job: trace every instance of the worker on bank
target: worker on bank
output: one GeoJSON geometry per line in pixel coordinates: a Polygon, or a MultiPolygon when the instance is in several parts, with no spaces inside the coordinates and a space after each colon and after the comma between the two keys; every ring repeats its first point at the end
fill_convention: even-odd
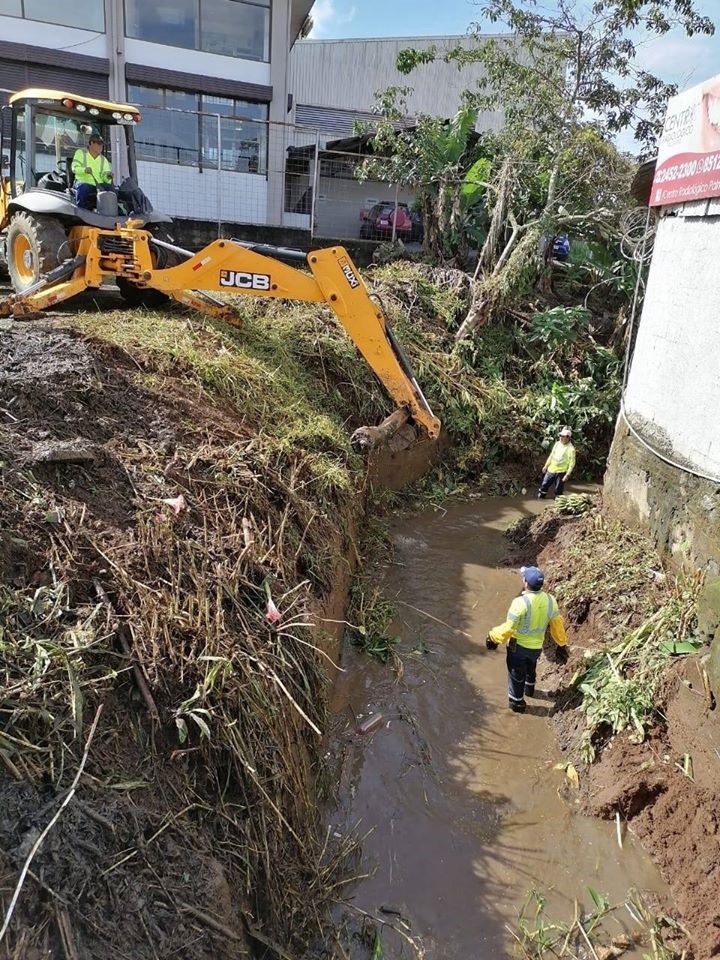
{"type": "Polygon", "coordinates": [[[100,185],[105,189],[112,189],[112,171],[110,162],[104,154],[104,138],[98,134],[92,134],[89,139],[87,147],[76,149],[71,166],[74,177],[77,205],[83,209],[94,209],[97,201],[97,190],[100,185]]]}
{"type": "Polygon", "coordinates": [[[563,493],[565,483],[569,480],[575,466],[576,460],[575,448],[572,442],[572,430],[566,425],[560,432],[558,441],[554,445],[543,467],[543,478],[537,495],[538,499],[545,499],[552,486],[556,497],[563,493]]]}
{"type": "Polygon", "coordinates": [[[568,661],[568,641],[563,620],[555,598],[543,590],[544,574],[537,566],[522,567],[520,572],[523,579],[523,592],[512,601],[505,622],[491,630],[486,641],[487,650],[495,651],[502,643],[507,643],[508,696],[509,708],[518,714],[526,711],[526,697],[534,697],[535,691],[537,663],[543,648],[547,628],[557,647],[557,658],[562,664],[568,661]]]}

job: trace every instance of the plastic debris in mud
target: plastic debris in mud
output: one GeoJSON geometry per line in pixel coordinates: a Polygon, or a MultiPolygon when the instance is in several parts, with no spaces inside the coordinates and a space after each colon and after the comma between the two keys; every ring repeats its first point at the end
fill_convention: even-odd
{"type": "Polygon", "coordinates": [[[183,494],[179,494],[177,497],[171,498],[166,498],[162,500],[162,503],[168,505],[176,516],[178,515],[186,509],[186,502],[183,494]]]}
{"type": "Polygon", "coordinates": [[[360,735],[366,735],[377,729],[383,722],[383,715],[379,713],[373,713],[363,722],[357,725],[357,733],[360,735]]]}
{"type": "Polygon", "coordinates": [[[277,623],[282,619],[282,615],[278,609],[272,598],[269,580],[264,580],[264,587],[267,599],[266,616],[266,620],[271,624],[277,623]]]}

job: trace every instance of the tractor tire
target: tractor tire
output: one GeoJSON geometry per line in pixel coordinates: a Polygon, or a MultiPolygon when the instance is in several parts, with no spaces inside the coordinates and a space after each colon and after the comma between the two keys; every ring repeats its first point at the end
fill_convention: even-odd
{"type": "Polygon", "coordinates": [[[44,275],[58,266],[64,258],[62,248],[67,244],[67,234],[60,221],[48,216],[36,215],[23,211],[14,215],[7,230],[6,245],[8,270],[12,285],[16,293],[20,293],[32,286],[44,275]]]}
{"type": "MultiPolygon", "coordinates": [[[[118,278],[117,285],[123,299],[129,307],[145,307],[151,309],[155,309],[167,303],[170,299],[167,295],[155,289],[138,287],[131,282],[123,278],[118,278]]],[[[163,268],[177,265],[182,260],[171,252],[162,250],[163,262],[156,264],[163,268]]],[[[152,232],[157,239],[169,242],[174,242],[165,227],[159,225],[152,232]]]]}
{"type": "Polygon", "coordinates": [[[160,291],[149,288],[142,288],[123,278],[117,278],[117,285],[121,295],[126,305],[131,308],[142,307],[153,309],[157,308],[165,304],[169,301],[169,297],[160,291]]]}

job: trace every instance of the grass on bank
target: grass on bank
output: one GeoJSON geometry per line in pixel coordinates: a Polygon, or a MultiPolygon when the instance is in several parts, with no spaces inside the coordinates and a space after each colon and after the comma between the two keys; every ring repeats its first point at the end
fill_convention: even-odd
{"type": "MultiPolygon", "coordinates": [[[[453,337],[468,305],[468,278],[458,272],[401,261],[364,272],[371,292],[379,299],[428,399],[453,442],[433,481],[437,491],[454,491],[465,482],[484,483],[491,492],[505,492],[520,485],[518,470],[534,476],[560,426],[569,422],[576,430],[579,475],[595,476],[604,463],[616,417],[619,393],[620,357],[596,332],[591,315],[581,307],[529,307],[527,315],[509,314],[502,323],[479,329],[475,336],[456,347],[453,337]]],[[[286,449],[298,444],[315,452],[347,458],[347,438],[356,426],[376,422],[392,410],[392,405],[328,309],[317,305],[245,298],[235,300],[243,323],[239,329],[197,317],[189,319],[176,312],[152,313],[140,311],[80,315],[72,324],[92,335],[119,345],[144,365],[148,357],[157,375],[185,370],[190,380],[198,379],[210,393],[242,409],[250,425],[286,449]]]]}

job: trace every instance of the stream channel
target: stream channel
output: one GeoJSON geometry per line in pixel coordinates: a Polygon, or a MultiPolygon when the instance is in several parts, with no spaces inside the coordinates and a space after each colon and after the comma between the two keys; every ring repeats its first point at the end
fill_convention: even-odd
{"type": "MultiPolygon", "coordinates": [[[[615,824],[581,816],[564,782],[546,699],[535,699],[525,716],[508,710],[504,653],[488,653],[484,643],[489,628],[503,621],[510,601],[522,587],[517,570],[501,565],[508,546],[502,534],[512,520],[544,508],[535,500],[497,498],[460,504],[393,523],[394,562],[382,573],[384,595],[396,605],[395,633],[402,639],[398,649],[404,668],[400,681],[391,669],[353,650],[347,650],[333,696],[336,742],[343,752],[337,808],[332,815],[333,830],[366,832],[360,873],[369,873],[348,891],[352,905],[395,924],[399,914],[422,942],[427,960],[486,960],[514,955],[507,924],[513,924],[533,888],[547,897],[548,915],[555,920],[572,920],[575,897],[591,909],[587,887],[593,887],[615,903],[623,901],[631,888],[663,894],[665,888],[656,870],[628,833],[618,846],[615,824]],[[356,724],[375,712],[383,714],[383,724],[364,738],[355,734],[356,724]]],[[[381,927],[384,960],[413,956],[413,950],[389,927],[381,927]]],[[[620,933],[619,920],[612,920],[609,933],[620,933]]]]}

